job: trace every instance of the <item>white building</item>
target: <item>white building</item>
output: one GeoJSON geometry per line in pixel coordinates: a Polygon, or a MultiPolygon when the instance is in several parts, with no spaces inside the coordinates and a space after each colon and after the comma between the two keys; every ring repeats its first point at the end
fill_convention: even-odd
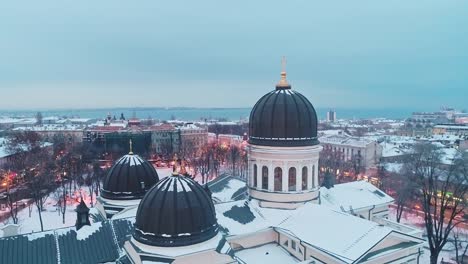
{"type": "Polygon", "coordinates": [[[336,112],[337,111],[331,110],[327,112],[326,121],[329,122],[335,122],[337,118],[336,117],[336,112]]]}
{"type": "Polygon", "coordinates": [[[328,149],[342,154],[341,156],[344,161],[350,161],[355,159],[360,161],[360,165],[367,169],[376,165],[379,161],[382,155],[382,147],[374,140],[369,138],[363,137],[353,137],[343,133],[336,135],[325,135],[320,137],[319,139],[324,149],[328,149]]]}

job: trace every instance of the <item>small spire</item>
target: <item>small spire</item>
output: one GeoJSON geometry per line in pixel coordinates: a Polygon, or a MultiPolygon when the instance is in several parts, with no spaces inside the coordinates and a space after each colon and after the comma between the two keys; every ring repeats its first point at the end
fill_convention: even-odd
{"type": "Polygon", "coordinates": [[[276,86],[277,91],[278,90],[283,89],[290,89],[291,87],[289,83],[287,82],[286,77],[287,73],[286,72],[286,60],[285,56],[282,57],[282,61],[281,63],[282,65],[281,78],[279,82],[276,86]]]}
{"type": "Polygon", "coordinates": [[[133,146],[132,139],[130,139],[129,142],[129,155],[133,155],[134,154],[133,151],[133,146]]]}

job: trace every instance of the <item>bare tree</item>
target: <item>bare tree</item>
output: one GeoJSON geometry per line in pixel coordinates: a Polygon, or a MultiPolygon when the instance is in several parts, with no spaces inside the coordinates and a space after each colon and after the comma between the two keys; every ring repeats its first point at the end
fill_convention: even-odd
{"type": "Polygon", "coordinates": [[[41,227],[41,231],[44,231],[43,225],[42,212],[43,212],[45,203],[51,192],[56,187],[54,181],[55,164],[53,162],[51,157],[47,155],[47,151],[44,151],[36,156],[37,164],[35,167],[26,170],[27,180],[27,186],[30,192],[30,194],[38,211],[38,215],[41,227]]]}
{"type": "Polygon", "coordinates": [[[396,210],[396,222],[400,223],[403,213],[406,207],[408,207],[415,196],[415,193],[417,189],[417,185],[410,178],[406,176],[408,174],[397,174],[395,178],[397,184],[395,184],[395,193],[396,191],[395,203],[397,207],[396,210]]]}
{"type": "Polygon", "coordinates": [[[459,228],[454,230],[453,238],[453,242],[455,249],[455,259],[457,263],[457,264],[461,264],[465,263],[465,256],[467,255],[468,251],[468,240],[466,232],[465,232],[461,230],[463,229],[459,228]]]}
{"type": "Polygon", "coordinates": [[[415,145],[413,156],[407,164],[410,169],[411,176],[418,180],[418,183],[421,189],[421,200],[423,207],[425,224],[431,256],[430,257],[431,264],[436,264],[440,253],[446,244],[455,227],[464,222],[463,214],[466,204],[465,198],[468,190],[467,181],[468,173],[468,166],[466,154],[457,156],[449,166],[442,166],[442,154],[439,148],[433,144],[427,143],[415,145]]]}
{"type": "Polygon", "coordinates": [[[9,134],[7,137],[6,147],[6,151],[14,156],[9,160],[7,165],[9,168],[18,171],[22,170],[28,166],[31,159],[30,157],[36,154],[41,151],[44,146],[44,142],[41,136],[37,133],[33,131],[20,131],[9,134]]]}
{"type": "Polygon", "coordinates": [[[228,155],[231,166],[232,173],[234,176],[237,175],[238,170],[237,169],[238,162],[240,158],[241,152],[239,147],[235,145],[231,145],[229,148],[228,155]]]}

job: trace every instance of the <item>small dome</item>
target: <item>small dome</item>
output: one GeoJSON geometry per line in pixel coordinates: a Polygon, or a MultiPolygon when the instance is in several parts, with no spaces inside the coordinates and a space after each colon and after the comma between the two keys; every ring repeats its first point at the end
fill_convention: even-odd
{"type": "Polygon", "coordinates": [[[301,94],[291,89],[291,85],[278,85],[275,90],[271,91],[260,99],[253,108],[250,115],[249,132],[249,143],[254,145],[273,146],[287,147],[304,146],[310,146],[319,144],[317,137],[317,117],[316,112],[313,106],[307,98],[301,94]]]}
{"type": "Polygon", "coordinates": [[[164,178],[147,193],[140,203],[137,213],[136,218],[134,238],[138,241],[145,244],[162,247],[183,246],[191,245],[203,242],[212,238],[218,233],[218,226],[214,206],[211,198],[209,194],[202,186],[190,178],[178,175],[164,178]]]}
{"type": "Polygon", "coordinates": [[[103,181],[103,187],[101,191],[101,196],[104,198],[118,200],[141,199],[150,188],[159,181],[158,175],[152,164],[138,156],[139,155],[128,154],[119,159],[110,170],[103,181]]]}

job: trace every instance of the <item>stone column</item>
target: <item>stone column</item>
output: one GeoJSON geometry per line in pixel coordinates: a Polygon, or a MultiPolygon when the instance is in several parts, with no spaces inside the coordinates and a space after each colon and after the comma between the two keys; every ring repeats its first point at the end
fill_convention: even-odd
{"type": "Polygon", "coordinates": [[[268,180],[268,190],[270,191],[274,191],[274,171],[273,162],[271,161],[269,161],[269,165],[268,180]]]}
{"type": "Polygon", "coordinates": [[[316,186],[320,186],[319,184],[318,169],[318,161],[316,161],[315,164],[315,172],[314,170],[315,176],[315,184],[316,186]]]}
{"type": "Polygon", "coordinates": [[[263,176],[263,166],[266,165],[262,162],[257,164],[257,169],[261,172],[257,174],[257,188],[261,190],[263,185],[262,181],[263,179],[262,174],[263,176]]]}
{"type": "Polygon", "coordinates": [[[288,162],[283,162],[282,171],[283,169],[282,178],[282,190],[283,192],[287,192],[288,190],[288,186],[289,178],[288,180],[289,173],[288,166],[288,162]]]}
{"type": "Polygon", "coordinates": [[[310,190],[313,188],[313,182],[312,184],[313,179],[312,174],[312,167],[309,163],[309,165],[307,165],[308,170],[307,171],[307,175],[308,173],[307,178],[308,176],[307,185],[307,189],[310,190]]]}
{"type": "Polygon", "coordinates": [[[298,169],[297,164],[295,168],[296,170],[296,191],[302,191],[302,167],[301,165],[298,169]]]}
{"type": "Polygon", "coordinates": [[[261,189],[261,185],[259,185],[261,182],[261,170],[262,166],[261,166],[257,163],[256,162],[257,166],[257,177],[256,175],[257,184],[256,188],[259,189],[261,189]]]}

